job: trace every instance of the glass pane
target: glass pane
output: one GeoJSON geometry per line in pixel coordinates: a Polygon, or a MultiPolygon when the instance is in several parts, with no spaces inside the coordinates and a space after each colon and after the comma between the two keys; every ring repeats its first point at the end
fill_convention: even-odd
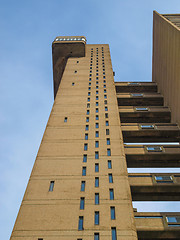
{"type": "Polygon", "coordinates": [[[113,189],[111,189],[109,190],[110,194],[110,200],[114,200],[114,193],[113,189]]]}
{"type": "Polygon", "coordinates": [[[114,220],[115,218],[115,207],[111,207],[111,219],[114,220]]]}

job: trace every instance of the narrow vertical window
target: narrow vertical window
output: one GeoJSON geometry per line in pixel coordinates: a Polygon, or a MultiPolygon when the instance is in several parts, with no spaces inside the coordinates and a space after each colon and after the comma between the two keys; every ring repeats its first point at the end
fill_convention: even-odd
{"type": "Polygon", "coordinates": [[[111,213],[111,220],[115,220],[115,207],[110,207],[111,213]]]}
{"type": "Polygon", "coordinates": [[[81,191],[85,191],[85,181],[81,181],[81,191]]]}
{"type": "MultiPolygon", "coordinates": [[[[88,90],[91,90],[91,87],[89,87],[88,90]]],[[[90,75],[91,75],[91,74],[90,73],[90,75]]]]}
{"type": "Polygon", "coordinates": [[[111,228],[112,240],[117,240],[116,228],[114,227],[111,228]]]}
{"type": "Polygon", "coordinates": [[[99,193],[95,193],[95,205],[99,205],[99,193]]]}
{"type": "Polygon", "coordinates": [[[106,129],[106,135],[109,135],[109,131],[110,133],[109,129],[106,129]]]}
{"type": "Polygon", "coordinates": [[[107,138],[106,141],[107,141],[107,145],[110,145],[110,138],[107,138]]]}
{"type": "Polygon", "coordinates": [[[87,101],[90,102],[90,98],[87,98],[87,101]]]}
{"type": "Polygon", "coordinates": [[[90,111],[91,110],[87,110],[87,113],[85,114],[89,115],[90,111]]]}
{"type": "Polygon", "coordinates": [[[99,148],[99,141],[95,141],[95,148],[99,148]]]}
{"type": "Polygon", "coordinates": [[[87,151],[88,149],[88,144],[84,144],[84,151],[87,151]]]}
{"type": "Polygon", "coordinates": [[[95,187],[99,187],[99,177],[96,177],[95,180],[95,187]]]}
{"type": "Polygon", "coordinates": [[[89,125],[86,125],[85,130],[89,130],[89,125]]]}
{"type": "Polygon", "coordinates": [[[110,200],[114,200],[114,190],[113,189],[109,189],[110,199],[110,200]]]}
{"type": "Polygon", "coordinates": [[[83,216],[79,216],[79,221],[78,230],[83,230],[83,216]]]}
{"type": "Polygon", "coordinates": [[[108,118],[108,113],[105,113],[105,118],[108,118]]]}
{"type": "Polygon", "coordinates": [[[88,96],[92,95],[90,94],[92,93],[88,92],[88,96]]]}
{"type": "Polygon", "coordinates": [[[83,156],[83,162],[87,162],[87,155],[85,153],[83,156]]]}
{"type": "Polygon", "coordinates": [[[54,181],[50,181],[49,191],[53,191],[54,185],[54,181]]]}
{"type": "Polygon", "coordinates": [[[108,160],[108,169],[112,169],[112,164],[111,160],[108,160]]]}
{"type": "Polygon", "coordinates": [[[104,89],[104,93],[106,93],[106,89],[104,89]]]}
{"type": "Polygon", "coordinates": [[[96,96],[96,100],[100,99],[98,98],[100,97],[96,96]]]}
{"type": "Polygon", "coordinates": [[[104,85],[104,88],[106,88],[106,85],[104,85]]]}
{"type": "Polygon", "coordinates": [[[109,126],[109,121],[106,121],[106,126],[109,126]]]}
{"type": "Polygon", "coordinates": [[[100,91],[96,91],[96,94],[100,93],[98,92],[100,91]]]}
{"type": "Polygon", "coordinates": [[[97,101],[96,104],[97,107],[99,105],[97,101]]]}
{"type": "Polygon", "coordinates": [[[100,240],[99,233],[94,233],[94,240],[100,240]]]}
{"type": "MultiPolygon", "coordinates": [[[[91,82],[89,82],[89,86],[91,86],[91,82]]],[[[91,70],[91,72],[92,72],[92,71],[91,70]]]]}
{"type": "Polygon", "coordinates": [[[95,214],[95,225],[99,225],[99,211],[96,211],[95,214]]]}
{"type": "Polygon", "coordinates": [[[64,120],[64,122],[67,122],[67,117],[65,117],[64,120]]]}
{"type": "Polygon", "coordinates": [[[96,116],[96,120],[99,120],[99,116],[97,114],[96,116]]]}
{"type": "Polygon", "coordinates": [[[89,122],[89,117],[86,117],[86,122],[89,122]]]}
{"type": "Polygon", "coordinates": [[[86,198],[82,197],[80,199],[80,209],[83,210],[84,208],[85,199],[86,198]]]}
{"type": "Polygon", "coordinates": [[[96,123],[95,126],[97,128],[99,128],[99,123],[96,123]]]}
{"type": "Polygon", "coordinates": [[[99,172],[99,164],[97,162],[95,165],[95,172],[99,172]]]}
{"type": "Polygon", "coordinates": [[[108,107],[105,107],[105,111],[108,111],[108,107]]]}
{"type": "Polygon", "coordinates": [[[99,152],[97,150],[95,153],[95,159],[99,159],[99,152]]]}
{"type": "Polygon", "coordinates": [[[107,99],[107,95],[104,95],[104,99],[107,99]]]}
{"type": "Polygon", "coordinates": [[[97,89],[100,87],[97,85],[96,88],[97,89]]]}
{"type": "Polygon", "coordinates": [[[99,131],[96,131],[95,136],[95,137],[99,137],[99,131]]]}
{"type": "Polygon", "coordinates": [[[111,149],[107,149],[107,156],[111,156],[111,149]]]}
{"type": "Polygon", "coordinates": [[[86,132],[85,136],[85,140],[88,140],[88,134],[86,132]]]}
{"type": "Polygon", "coordinates": [[[98,107],[97,109],[96,107],[96,113],[100,112],[99,111],[98,107]]]}
{"type": "Polygon", "coordinates": [[[109,176],[109,183],[113,183],[113,178],[112,174],[108,174],[109,176]]]}
{"type": "Polygon", "coordinates": [[[74,84],[76,83],[72,82],[72,86],[76,85],[74,84]]]}
{"type": "Polygon", "coordinates": [[[82,170],[82,176],[86,176],[86,167],[83,167],[82,170]]]}
{"type": "Polygon", "coordinates": [[[90,103],[87,103],[87,108],[90,108],[90,103]]]}

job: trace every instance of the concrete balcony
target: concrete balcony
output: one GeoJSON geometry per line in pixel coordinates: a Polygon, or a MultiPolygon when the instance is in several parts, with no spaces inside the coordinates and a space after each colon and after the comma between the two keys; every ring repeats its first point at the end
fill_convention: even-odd
{"type": "Polygon", "coordinates": [[[165,167],[163,168],[170,167],[180,167],[180,146],[178,145],[172,145],[156,146],[136,145],[125,145],[125,150],[127,165],[128,168],[153,168],[161,167],[159,168],[165,167]],[[154,150],[151,151],[152,148],[156,149],[153,151],[154,150]],[[157,149],[160,148],[160,150],[157,149]]]}
{"type": "Polygon", "coordinates": [[[143,142],[178,142],[180,139],[180,130],[177,124],[165,123],[157,123],[155,124],[151,123],[147,124],[139,123],[141,124],[135,123],[123,123],[121,126],[124,142],[130,143],[143,142]]]}
{"type": "Polygon", "coordinates": [[[131,189],[132,199],[134,201],[180,201],[180,174],[176,173],[171,174],[165,173],[132,173],[128,174],[131,189]]]}
{"type": "Polygon", "coordinates": [[[118,108],[120,109],[119,110],[121,123],[163,123],[170,123],[171,119],[171,113],[168,107],[145,107],[147,106],[143,107],[122,106],[118,108]]]}
{"type": "Polygon", "coordinates": [[[157,84],[154,82],[115,82],[116,92],[119,93],[132,93],[149,92],[157,92],[157,84]]]}
{"type": "Polygon", "coordinates": [[[170,213],[172,212],[167,213],[141,212],[134,213],[134,214],[138,237],[139,240],[156,240],[160,239],[163,240],[167,240],[180,239],[180,213],[170,213]]]}
{"type": "Polygon", "coordinates": [[[164,102],[163,100],[163,96],[158,93],[119,93],[117,94],[118,106],[163,106],[164,102]]]}

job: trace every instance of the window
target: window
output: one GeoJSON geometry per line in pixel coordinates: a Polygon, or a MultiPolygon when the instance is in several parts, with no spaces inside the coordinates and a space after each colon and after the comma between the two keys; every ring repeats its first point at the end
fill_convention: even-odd
{"type": "Polygon", "coordinates": [[[89,82],[91,82],[91,80],[93,79],[89,78],[89,82]]]}
{"type": "Polygon", "coordinates": [[[148,111],[148,108],[146,107],[136,107],[135,110],[138,111],[148,111]]]}
{"type": "Polygon", "coordinates": [[[85,130],[89,130],[89,125],[86,125],[85,130]]]}
{"type": "Polygon", "coordinates": [[[86,122],[89,122],[89,117],[86,117],[86,122]]]}
{"type": "Polygon", "coordinates": [[[109,183],[113,183],[113,178],[112,174],[108,174],[109,176],[109,183]]]}
{"type": "Polygon", "coordinates": [[[115,207],[110,207],[111,213],[111,220],[115,220],[115,207]]]}
{"type": "Polygon", "coordinates": [[[99,187],[99,177],[95,177],[95,187],[99,187]]]}
{"type": "Polygon", "coordinates": [[[79,216],[79,221],[78,230],[83,230],[83,216],[79,216]]]}
{"type": "Polygon", "coordinates": [[[104,95],[104,99],[107,99],[107,95],[104,95]]]}
{"type": "Polygon", "coordinates": [[[91,90],[91,87],[88,87],[88,90],[91,90]]]}
{"type": "Polygon", "coordinates": [[[93,74],[89,74],[89,77],[93,76],[91,75],[93,74]]]}
{"type": "Polygon", "coordinates": [[[166,219],[168,223],[168,224],[175,223],[180,223],[180,216],[167,216],[166,219]]]}
{"type": "Polygon", "coordinates": [[[79,61],[76,62],[79,63],[79,61]]]}
{"type": "MultiPolygon", "coordinates": [[[[106,83],[106,80],[102,81],[105,83],[106,83]]],[[[106,70],[104,69],[103,69],[104,71],[106,70]]]]}
{"type": "Polygon", "coordinates": [[[112,169],[112,164],[111,160],[108,160],[108,169],[112,169]]]}
{"type": "Polygon", "coordinates": [[[109,189],[110,199],[110,200],[114,200],[114,190],[113,189],[109,189]]]}
{"type": "Polygon", "coordinates": [[[107,100],[104,100],[104,104],[107,104],[107,100]]]}
{"type": "Polygon", "coordinates": [[[54,181],[50,181],[49,191],[53,191],[54,185],[54,181]]]}
{"type": "Polygon", "coordinates": [[[87,108],[90,108],[90,103],[87,103],[87,108]]]}
{"type": "Polygon", "coordinates": [[[98,107],[97,109],[96,107],[96,113],[100,112],[99,111],[98,107]]]}
{"type": "Polygon", "coordinates": [[[107,145],[110,145],[110,138],[105,139],[107,140],[107,145]]]}
{"type": "Polygon", "coordinates": [[[99,120],[99,116],[97,114],[96,116],[96,120],[99,120]]]}
{"type": "Polygon", "coordinates": [[[95,225],[99,225],[99,211],[96,211],[95,214],[95,225]]]}
{"type": "Polygon", "coordinates": [[[85,136],[85,140],[88,140],[88,134],[86,132],[85,136]]]}
{"type": "Polygon", "coordinates": [[[96,95],[97,94],[100,92],[96,91],[96,95]]]}
{"type": "Polygon", "coordinates": [[[85,199],[86,198],[82,197],[80,199],[80,209],[83,210],[84,208],[85,199]]]}
{"type": "Polygon", "coordinates": [[[92,93],[88,92],[88,96],[92,95],[90,94],[92,93]]]}
{"type": "Polygon", "coordinates": [[[111,149],[107,149],[107,156],[111,156],[111,149]]]}
{"type": "Polygon", "coordinates": [[[100,88],[98,87],[100,86],[96,86],[96,89],[100,88]]]}
{"type": "Polygon", "coordinates": [[[163,176],[164,175],[162,175],[160,176],[155,176],[155,179],[157,183],[173,183],[173,177],[169,175],[170,176],[166,175],[163,176]]]}
{"type": "Polygon", "coordinates": [[[83,162],[87,162],[87,155],[85,153],[83,156],[83,162]]]}
{"type": "Polygon", "coordinates": [[[99,205],[99,193],[95,193],[95,205],[99,205]]]}
{"type": "Polygon", "coordinates": [[[83,167],[82,170],[82,176],[86,176],[86,167],[83,167]]]}
{"type": "MultiPolygon", "coordinates": [[[[96,77],[96,81],[97,80],[100,78],[96,77]]],[[[99,66],[95,67],[98,68],[98,67],[99,66]]]]}
{"type": "Polygon", "coordinates": [[[95,159],[99,159],[99,152],[97,150],[95,153],[95,159]]]}
{"type": "Polygon", "coordinates": [[[96,84],[99,84],[98,80],[97,82],[96,80],[96,84]]]}
{"type": "Polygon", "coordinates": [[[99,123],[96,123],[95,126],[97,128],[99,128],[99,123]]]}
{"type": "Polygon", "coordinates": [[[154,129],[156,127],[154,125],[142,124],[144,125],[140,125],[141,129],[154,129]]]}
{"type": "Polygon", "coordinates": [[[95,163],[95,172],[99,172],[99,164],[97,163],[95,163]]]}
{"type": "Polygon", "coordinates": [[[105,107],[105,111],[108,111],[108,107],[105,107]]]}
{"type": "Polygon", "coordinates": [[[96,100],[100,99],[98,98],[100,97],[96,96],[96,100]]]}
{"type": "Polygon", "coordinates": [[[81,181],[81,191],[85,191],[85,181],[81,181]]]}
{"type": "Polygon", "coordinates": [[[90,102],[90,98],[87,98],[87,101],[90,102]]]}
{"type": "Polygon", "coordinates": [[[131,96],[134,97],[143,97],[143,93],[132,93],[131,96]]]}
{"type": "Polygon", "coordinates": [[[96,104],[97,107],[99,105],[97,101],[96,104]]]}
{"type": "Polygon", "coordinates": [[[109,126],[109,121],[106,121],[106,126],[109,126]]]}
{"type": "Polygon", "coordinates": [[[100,240],[99,235],[99,233],[94,233],[94,240],[100,240]]]}
{"type": "Polygon", "coordinates": [[[99,148],[99,141],[95,141],[95,148],[99,148]]]}
{"type": "Polygon", "coordinates": [[[96,131],[95,136],[95,137],[99,137],[99,131],[96,131]]]}
{"type": "Polygon", "coordinates": [[[160,146],[147,146],[146,148],[148,152],[162,152],[163,148],[160,146]]]}
{"type": "Polygon", "coordinates": [[[105,118],[108,118],[108,113],[105,113],[105,118]]]}
{"type": "Polygon", "coordinates": [[[89,115],[90,111],[91,110],[87,110],[87,113],[85,114],[89,115]]]}
{"type": "Polygon", "coordinates": [[[112,240],[117,240],[116,228],[114,227],[111,228],[112,240]]]}
{"type": "Polygon", "coordinates": [[[106,89],[104,89],[104,93],[106,93],[106,89]]]}
{"type": "Polygon", "coordinates": [[[92,73],[92,70],[90,70],[90,73],[92,73]]]}
{"type": "Polygon", "coordinates": [[[67,117],[65,117],[64,120],[64,122],[67,122],[67,117]]]}
{"type": "Polygon", "coordinates": [[[77,73],[76,69],[74,72],[75,73],[77,73]]]}
{"type": "Polygon", "coordinates": [[[106,129],[106,135],[109,135],[110,132],[109,129],[106,129]]]}
{"type": "Polygon", "coordinates": [[[129,82],[128,85],[139,85],[139,83],[135,82],[129,82]]]}

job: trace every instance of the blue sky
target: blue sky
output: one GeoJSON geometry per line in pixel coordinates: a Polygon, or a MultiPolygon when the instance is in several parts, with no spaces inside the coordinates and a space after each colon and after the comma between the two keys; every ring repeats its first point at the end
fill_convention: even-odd
{"type": "MultiPolygon", "coordinates": [[[[1,151],[0,162],[1,173],[0,178],[0,204],[1,208],[0,221],[1,240],[8,239],[11,233],[27,183],[41,140],[53,102],[52,58],[51,53],[51,44],[54,38],[59,35],[83,35],[87,37],[87,43],[106,43],[110,44],[111,53],[113,68],[116,73],[115,80],[119,81],[138,80],[151,80],[152,44],[152,23],[153,9],[161,13],[180,13],[180,0],[153,0],[149,1],[135,0],[114,0],[110,1],[104,0],[78,1],[70,0],[67,1],[59,0],[46,1],[48,0],[14,1],[10,0],[8,1],[1,1],[0,14],[0,79],[1,83],[0,94],[1,113],[0,122],[0,129],[1,133],[0,142],[1,151]]],[[[165,207],[171,210],[175,210],[179,208],[179,203],[173,206],[171,203],[158,204],[152,203],[149,208],[146,203],[138,205],[140,210],[165,211],[165,207]]]]}

